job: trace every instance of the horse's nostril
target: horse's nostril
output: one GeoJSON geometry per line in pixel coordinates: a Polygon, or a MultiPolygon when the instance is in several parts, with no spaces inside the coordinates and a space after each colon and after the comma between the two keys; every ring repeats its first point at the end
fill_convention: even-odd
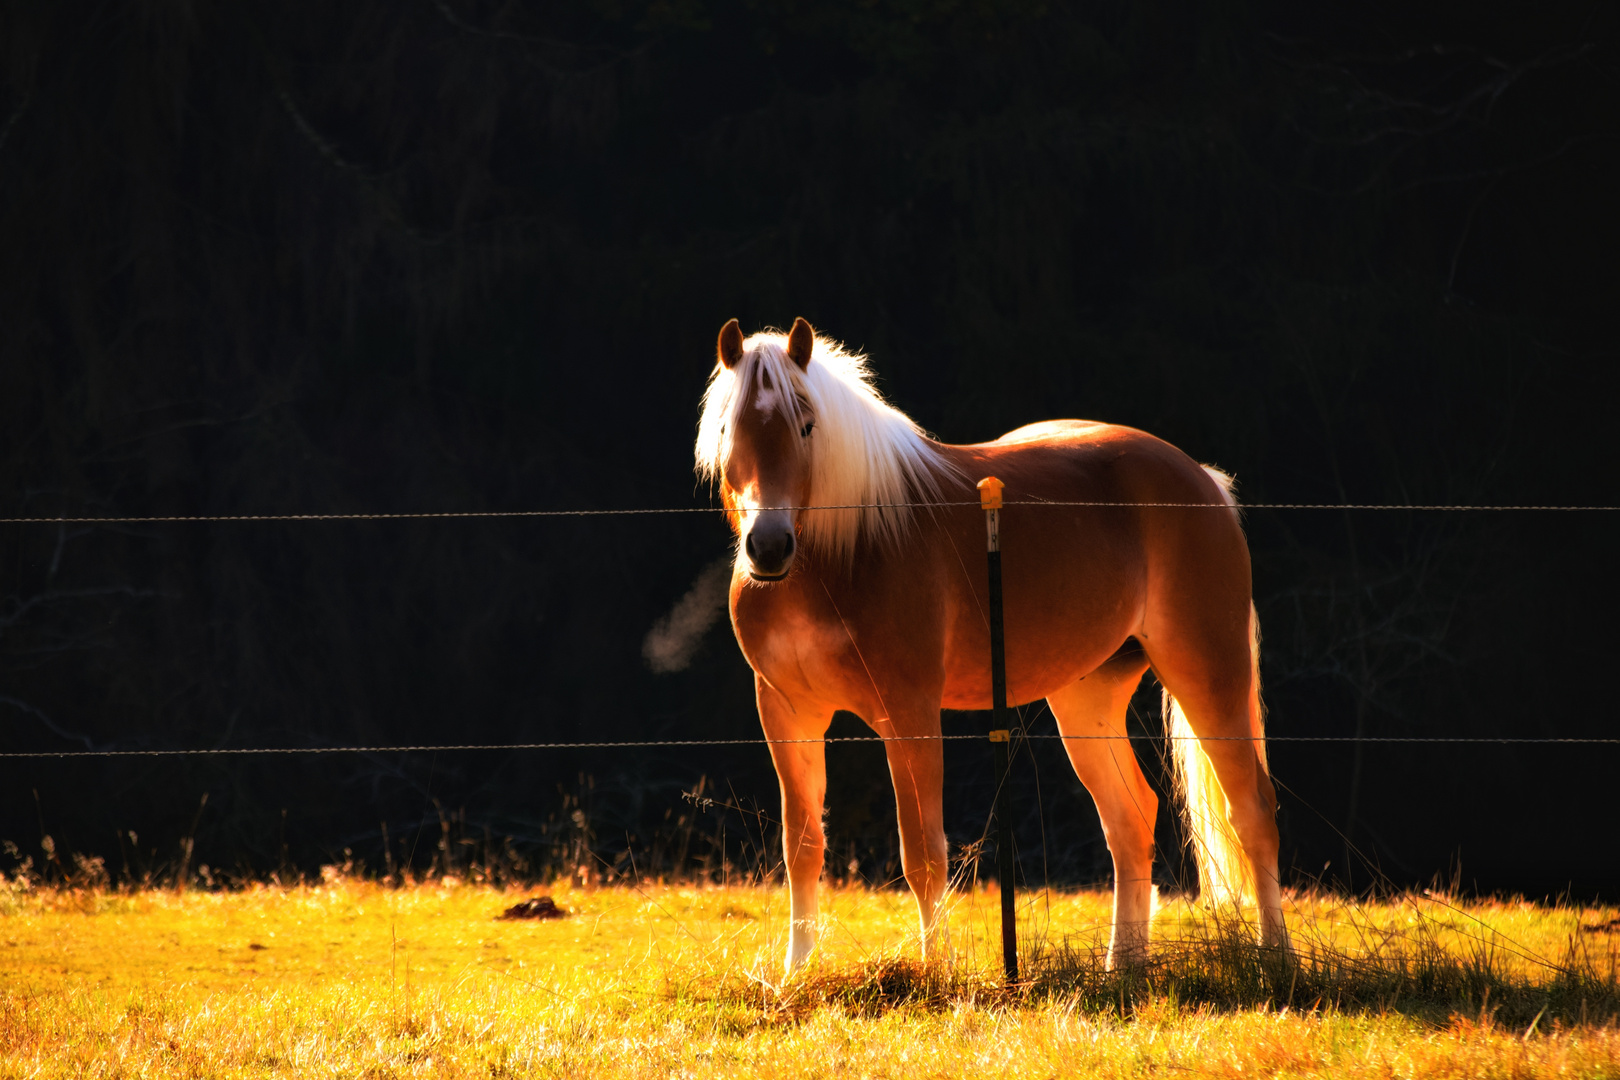
{"type": "Polygon", "coordinates": [[[757,555],[755,542],[753,534],[750,532],[745,538],[745,552],[751,560],[757,559],[757,555]]]}
{"type": "Polygon", "coordinates": [[[783,559],[793,556],[795,549],[795,538],[792,533],[788,533],[785,539],[783,551],[783,559]]]}

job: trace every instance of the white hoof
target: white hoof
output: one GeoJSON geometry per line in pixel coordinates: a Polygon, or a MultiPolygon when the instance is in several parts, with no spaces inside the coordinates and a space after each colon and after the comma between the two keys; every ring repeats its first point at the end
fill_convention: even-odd
{"type": "Polygon", "coordinates": [[[794,920],[791,925],[789,942],[785,962],[785,974],[790,976],[806,963],[815,946],[816,930],[814,920],[794,920]]]}

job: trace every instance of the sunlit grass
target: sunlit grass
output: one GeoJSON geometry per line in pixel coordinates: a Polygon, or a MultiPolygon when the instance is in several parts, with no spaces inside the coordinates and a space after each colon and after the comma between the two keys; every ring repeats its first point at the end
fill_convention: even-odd
{"type": "Polygon", "coordinates": [[[955,896],[951,921],[955,963],[928,967],[917,962],[913,905],[905,892],[825,888],[822,944],[808,969],[788,982],[780,974],[786,899],[780,887],[552,889],[568,918],[541,922],[497,922],[496,914],[530,893],[451,884],[396,889],[341,879],[319,886],[199,892],[12,889],[0,895],[0,1076],[930,1076],[1176,1075],[1467,1076],[1620,1076],[1614,937],[1614,911],[1421,897],[1368,905],[1328,896],[1292,897],[1289,914],[1302,960],[1296,967],[1259,952],[1186,903],[1166,903],[1155,924],[1161,944],[1148,968],[1117,976],[1102,971],[1092,950],[1105,934],[1110,900],[1095,891],[1020,896],[1029,985],[1008,991],[999,978],[998,896],[991,890],[955,896]]]}

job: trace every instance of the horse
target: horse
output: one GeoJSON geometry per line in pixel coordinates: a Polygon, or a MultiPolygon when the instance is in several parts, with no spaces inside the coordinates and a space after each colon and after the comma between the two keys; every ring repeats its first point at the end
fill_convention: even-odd
{"type": "Polygon", "coordinates": [[[824,854],[825,736],[836,710],[854,713],[882,738],[896,799],[903,873],[917,903],[924,959],[948,950],[944,921],[950,859],[943,827],[941,709],[984,710],[992,704],[984,525],[974,481],[993,474],[1006,484],[1001,524],[1007,699],[1014,704],[1047,700],[1075,772],[1095,800],[1114,867],[1113,923],[1106,962],[1115,967],[1145,961],[1149,940],[1157,799],[1126,736],[1127,703],[1150,666],[1164,689],[1167,732],[1205,900],[1256,903],[1261,945],[1288,948],[1278,875],[1277,805],[1265,750],[1250,561],[1230,478],[1140,429],[1064,419],[1031,424],[986,443],[953,446],[933,440],[875,390],[867,359],[820,335],[801,317],[788,331],[743,335],[736,318],[724,324],[701,409],[695,452],[698,477],[717,487],[737,543],[728,603],[735,637],[754,674],[758,713],[779,780],[790,921],[785,967],[790,976],[814,949],[824,854]]]}

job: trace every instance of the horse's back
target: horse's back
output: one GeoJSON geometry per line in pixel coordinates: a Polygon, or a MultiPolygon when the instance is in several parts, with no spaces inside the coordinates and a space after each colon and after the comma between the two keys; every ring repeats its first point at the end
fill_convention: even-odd
{"type": "MultiPolygon", "coordinates": [[[[1055,420],[1025,425],[990,443],[963,448],[972,458],[967,467],[1002,478],[1008,501],[1074,503],[1074,517],[1041,511],[1048,525],[1087,523],[1104,531],[1115,544],[1125,543],[1135,557],[1158,562],[1160,578],[1171,563],[1183,568],[1196,565],[1199,573],[1238,574],[1247,606],[1248,552],[1237,513],[1195,508],[1233,506],[1230,477],[1205,467],[1176,446],[1152,434],[1127,426],[1076,420],[1055,420]]],[[[1087,542],[1097,543],[1095,532],[1087,542]]]]}
{"type": "Polygon", "coordinates": [[[1028,424],[1007,433],[989,443],[976,444],[980,446],[1006,446],[1037,443],[1062,444],[1068,442],[1077,442],[1102,433],[1102,429],[1134,430],[1130,429],[1118,429],[1117,425],[1085,420],[1057,419],[1028,424]]]}
{"type": "Polygon", "coordinates": [[[1008,485],[1007,498],[1061,501],[1082,500],[1137,502],[1180,501],[1220,503],[1226,500],[1222,490],[1198,462],[1170,443],[1137,428],[1094,421],[1061,419],[1037,422],[1017,428],[992,441],[956,447],[965,459],[959,464],[971,476],[994,473],[1008,485]]]}

